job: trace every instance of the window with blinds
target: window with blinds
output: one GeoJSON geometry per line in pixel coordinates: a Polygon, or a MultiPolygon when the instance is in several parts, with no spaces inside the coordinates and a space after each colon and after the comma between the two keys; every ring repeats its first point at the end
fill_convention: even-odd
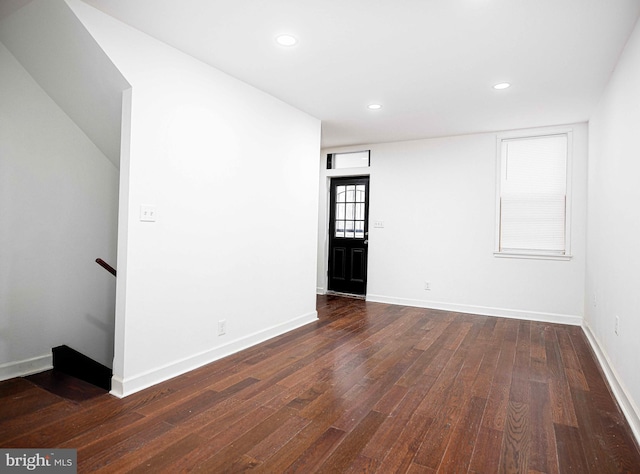
{"type": "Polygon", "coordinates": [[[506,255],[562,257],[569,255],[568,182],[568,175],[571,140],[570,132],[550,135],[499,139],[499,177],[497,237],[497,253],[506,255]]]}

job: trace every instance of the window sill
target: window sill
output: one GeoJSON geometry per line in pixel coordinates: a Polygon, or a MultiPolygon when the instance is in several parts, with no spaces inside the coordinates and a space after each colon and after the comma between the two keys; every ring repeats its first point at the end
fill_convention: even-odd
{"type": "Polygon", "coordinates": [[[531,259],[550,260],[565,261],[569,261],[572,259],[572,255],[564,255],[542,254],[515,253],[504,252],[494,252],[494,257],[503,258],[531,259]]]}

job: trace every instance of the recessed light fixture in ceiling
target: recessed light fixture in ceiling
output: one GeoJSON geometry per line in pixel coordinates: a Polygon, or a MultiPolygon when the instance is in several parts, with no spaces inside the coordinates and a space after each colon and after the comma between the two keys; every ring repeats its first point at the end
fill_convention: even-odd
{"type": "Polygon", "coordinates": [[[382,108],[382,105],[380,104],[375,103],[373,104],[368,105],[368,108],[371,110],[378,110],[382,108]]]}
{"type": "Polygon", "coordinates": [[[298,42],[297,38],[291,35],[287,34],[281,34],[276,37],[276,41],[279,45],[288,47],[295,46],[298,42]]]}
{"type": "Polygon", "coordinates": [[[501,90],[509,88],[511,85],[511,84],[507,82],[504,82],[493,85],[495,86],[492,87],[497,90],[501,90]]]}

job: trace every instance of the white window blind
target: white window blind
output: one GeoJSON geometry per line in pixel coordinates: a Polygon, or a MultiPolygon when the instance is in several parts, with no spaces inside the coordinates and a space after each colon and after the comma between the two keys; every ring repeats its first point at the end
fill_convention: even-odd
{"type": "Polygon", "coordinates": [[[567,193],[567,172],[569,140],[567,134],[553,135],[501,140],[499,211],[499,252],[510,253],[560,255],[566,255],[567,193]]]}

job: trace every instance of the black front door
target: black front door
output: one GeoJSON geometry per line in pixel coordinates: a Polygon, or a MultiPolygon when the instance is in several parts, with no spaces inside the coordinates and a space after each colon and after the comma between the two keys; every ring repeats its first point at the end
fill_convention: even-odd
{"type": "Polygon", "coordinates": [[[350,177],[348,178],[335,178],[331,179],[330,198],[329,252],[328,279],[328,287],[330,291],[360,295],[366,295],[367,269],[368,219],[369,177],[350,177]]]}

